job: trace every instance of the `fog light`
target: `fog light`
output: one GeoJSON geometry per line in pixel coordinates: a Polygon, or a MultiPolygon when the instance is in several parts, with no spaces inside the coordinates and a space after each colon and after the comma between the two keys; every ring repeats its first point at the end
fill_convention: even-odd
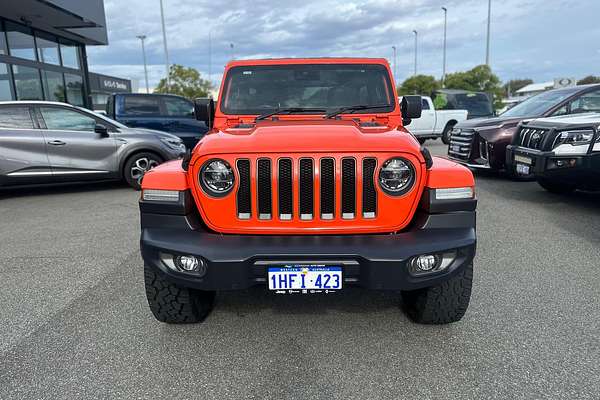
{"type": "Polygon", "coordinates": [[[199,261],[196,257],[192,256],[183,255],[181,256],[176,256],[174,259],[175,264],[179,269],[190,272],[192,271],[196,271],[197,270],[199,265],[199,261]]]}
{"type": "Polygon", "coordinates": [[[194,275],[201,276],[205,275],[207,271],[207,266],[206,262],[202,257],[198,257],[190,255],[175,255],[163,253],[160,253],[160,258],[164,264],[172,270],[178,272],[182,272],[193,273],[194,275]]]}
{"type": "Polygon", "coordinates": [[[437,257],[433,255],[422,255],[418,257],[417,257],[415,261],[415,266],[420,270],[426,272],[430,271],[434,269],[437,263],[437,257]]]}
{"type": "Polygon", "coordinates": [[[431,254],[426,254],[413,257],[408,264],[409,272],[413,275],[422,275],[440,272],[447,269],[456,259],[458,254],[456,250],[452,250],[443,253],[431,254]]]}

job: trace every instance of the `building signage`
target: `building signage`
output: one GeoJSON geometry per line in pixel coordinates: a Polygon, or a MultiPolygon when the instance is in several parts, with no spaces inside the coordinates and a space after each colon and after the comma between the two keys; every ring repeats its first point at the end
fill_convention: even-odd
{"type": "Polygon", "coordinates": [[[577,82],[578,81],[574,78],[556,78],[554,81],[554,88],[563,88],[576,86],[577,82]]]}
{"type": "Polygon", "coordinates": [[[126,82],[113,79],[104,78],[100,77],[101,88],[109,90],[114,90],[127,91],[130,89],[129,88],[126,82]]]}

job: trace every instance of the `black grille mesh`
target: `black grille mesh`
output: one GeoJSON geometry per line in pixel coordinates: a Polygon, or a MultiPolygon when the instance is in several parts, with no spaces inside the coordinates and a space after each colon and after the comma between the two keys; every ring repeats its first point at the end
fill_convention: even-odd
{"type": "Polygon", "coordinates": [[[237,202],[238,216],[247,216],[248,219],[251,214],[251,199],[250,176],[250,161],[246,159],[241,159],[237,161],[237,167],[240,180],[239,186],[237,194],[237,202]]]}
{"type": "Polygon", "coordinates": [[[355,187],[356,183],[355,168],[355,160],[351,158],[344,158],[342,161],[342,218],[354,217],[356,206],[356,194],[355,187]]]}
{"type": "Polygon", "coordinates": [[[300,162],[299,184],[300,210],[301,217],[304,215],[312,215],[313,213],[314,196],[313,169],[313,163],[311,159],[301,159],[300,162]]]}
{"type": "Polygon", "coordinates": [[[293,194],[292,171],[292,159],[281,159],[279,162],[278,194],[279,212],[280,216],[285,215],[291,218],[293,211],[293,194]]]}
{"type": "Polygon", "coordinates": [[[373,217],[376,210],[377,195],[374,181],[374,177],[376,165],[376,160],[372,158],[365,158],[363,161],[363,183],[362,202],[363,216],[369,215],[369,216],[373,217]]]}
{"type": "Polygon", "coordinates": [[[259,218],[263,219],[267,219],[271,217],[272,198],[271,179],[271,163],[270,159],[259,159],[257,166],[257,177],[258,185],[257,189],[259,218]]]}
{"type": "Polygon", "coordinates": [[[320,193],[321,211],[321,215],[330,215],[333,219],[335,206],[335,163],[333,159],[325,158],[320,160],[320,193]]]}

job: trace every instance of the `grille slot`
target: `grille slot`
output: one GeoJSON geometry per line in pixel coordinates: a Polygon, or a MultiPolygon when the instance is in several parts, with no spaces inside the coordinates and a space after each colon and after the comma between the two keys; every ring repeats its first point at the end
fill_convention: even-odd
{"type": "Polygon", "coordinates": [[[299,167],[300,165],[299,175],[299,193],[300,219],[305,220],[310,220],[313,218],[314,200],[314,178],[313,163],[312,159],[304,158],[300,160],[299,167]]]}
{"type": "Polygon", "coordinates": [[[283,220],[291,220],[293,215],[293,193],[292,170],[292,159],[279,159],[278,182],[278,192],[279,218],[283,220]]]}
{"type": "Polygon", "coordinates": [[[356,205],[356,161],[352,158],[345,158],[341,160],[342,170],[342,179],[341,183],[342,187],[342,219],[352,219],[355,217],[356,205]]]}
{"type": "Polygon", "coordinates": [[[252,216],[251,207],[251,198],[250,175],[250,161],[247,159],[240,159],[236,162],[240,181],[237,196],[237,210],[238,218],[243,219],[248,219],[252,216]]]}
{"type": "Polygon", "coordinates": [[[362,207],[363,218],[375,218],[377,200],[377,196],[374,179],[375,170],[377,161],[373,158],[364,158],[363,163],[362,172],[363,176],[362,207]]]}
{"type": "Polygon", "coordinates": [[[272,200],[271,177],[271,159],[259,159],[257,163],[257,186],[258,208],[259,219],[271,219],[272,211],[272,200]]]}
{"type": "Polygon", "coordinates": [[[334,159],[329,158],[325,158],[320,160],[320,198],[321,206],[320,210],[322,219],[329,220],[335,218],[335,163],[334,159]]]}

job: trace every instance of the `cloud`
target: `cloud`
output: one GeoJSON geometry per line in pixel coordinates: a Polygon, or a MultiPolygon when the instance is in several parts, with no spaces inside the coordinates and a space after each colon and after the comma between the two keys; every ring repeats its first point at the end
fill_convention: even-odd
{"type": "MultiPolygon", "coordinates": [[[[440,76],[442,67],[443,6],[448,7],[448,72],[463,70],[485,62],[487,2],[483,0],[415,0],[347,1],[343,0],[303,1],[245,1],[213,2],[193,0],[164,0],[170,62],[198,68],[206,77],[209,67],[209,31],[211,39],[212,80],[218,82],[224,66],[233,54],[229,44],[234,43],[233,55],[237,58],[328,56],[361,56],[392,57],[392,45],[398,48],[397,80],[403,80],[413,72],[414,28],[419,32],[419,72],[440,76]]],[[[492,12],[492,40],[491,53],[492,67],[502,78],[529,77],[539,81],[561,76],[581,76],[596,72],[600,61],[600,54],[594,41],[600,34],[595,16],[600,12],[600,2],[581,2],[573,0],[494,0],[492,12]]],[[[155,86],[165,72],[159,0],[105,0],[110,45],[88,48],[91,70],[137,79],[143,84],[141,47],[136,35],[145,34],[151,86],[155,86]]]]}

